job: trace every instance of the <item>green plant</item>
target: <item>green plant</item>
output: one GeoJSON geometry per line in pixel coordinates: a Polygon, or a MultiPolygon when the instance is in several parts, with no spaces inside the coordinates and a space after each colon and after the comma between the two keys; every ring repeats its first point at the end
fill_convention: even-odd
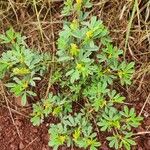
{"type": "Polygon", "coordinates": [[[97,135],[93,130],[92,124],[80,113],[78,113],[73,116],[69,115],[63,118],[61,123],[54,125],[56,124],[52,124],[49,130],[51,141],[50,139],[49,145],[56,149],[61,145],[67,144],[68,147],[75,145],[81,148],[90,148],[90,150],[95,150],[101,145],[100,142],[97,141],[96,137],[97,135]]]}
{"type": "Polygon", "coordinates": [[[113,132],[113,135],[106,138],[109,142],[110,149],[111,148],[119,149],[123,147],[128,150],[130,150],[132,145],[136,145],[135,141],[132,138],[133,133],[132,132],[132,127],[138,127],[140,124],[141,119],[142,121],[142,117],[140,117],[136,116],[135,110],[132,108],[130,109],[126,106],[124,106],[124,110],[122,111],[118,111],[116,108],[112,107],[105,107],[105,109],[100,118],[99,122],[97,123],[100,128],[101,131],[107,131],[111,133],[113,132]]]}
{"type": "Polygon", "coordinates": [[[52,116],[57,118],[58,122],[50,125],[49,132],[50,137],[49,144],[55,150],[59,149],[60,146],[64,145],[68,147],[79,147],[85,149],[98,150],[101,145],[99,137],[100,133],[106,133],[110,136],[106,137],[110,148],[130,150],[132,145],[136,144],[133,139],[133,133],[132,128],[138,127],[142,118],[136,115],[134,108],[127,107],[124,103],[125,97],[120,94],[119,91],[115,90],[113,85],[120,80],[122,86],[131,84],[132,83],[131,79],[134,72],[134,62],[121,61],[120,57],[123,55],[123,51],[113,46],[108,29],[104,26],[103,22],[96,17],[91,15],[88,11],[92,6],[91,0],[65,0],[62,15],[69,21],[65,21],[57,42],[57,52],[55,57],[55,61],[51,61],[53,67],[51,68],[50,63],[51,57],[47,54],[41,54],[28,48],[25,42],[25,37],[22,37],[21,34],[17,33],[11,28],[4,34],[0,34],[0,40],[2,44],[5,44],[6,52],[3,52],[0,61],[0,78],[4,80],[5,84],[15,96],[21,96],[23,105],[26,104],[28,96],[36,96],[34,89],[37,81],[42,79],[42,77],[49,67],[51,69],[49,83],[51,92],[40,101],[33,105],[33,112],[31,115],[31,122],[35,125],[39,126],[43,122],[45,117],[52,116]]]}
{"type": "Polygon", "coordinates": [[[125,149],[130,150],[132,145],[136,145],[135,141],[132,139],[132,133],[124,133],[124,135],[114,134],[113,136],[109,137],[107,137],[108,142],[109,140],[109,145],[111,149],[112,147],[116,149],[121,149],[119,148],[125,147],[125,149]]]}
{"type": "Polygon", "coordinates": [[[41,122],[43,122],[44,117],[46,117],[51,114],[52,115],[56,117],[58,117],[58,115],[61,119],[63,115],[67,114],[67,113],[72,111],[71,105],[69,103],[66,98],[63,99],[62,97],[58,96],[53,96],[53,95],[51,92],[48,97],[49,98],[43,99],[41,100],[43,101],[36,103],[38,104],[33,104],[33,113],[30,115],[32,116],[31,121],[33,124],[33,125],[37,125],[39,126],[41,122]]]}
{"type": "Polygon", "coordinates": [[[41,80],[41,77],[47,69],[49,65],[49,59],[50,61],[48,54],[42,54],[33,51],[26,47],[25,38],[20,35],[22,34],[16,33],[11,27],[6,33],[5,35],[0,34],[0,39],[1,43],[6,44],[8,45],[6,45],[9,50],[5,52],[2,53],[2,57],[0,59],[0,77],[2,80],[3,78],[6,83],[5,85],[9,88],[11,92],[15,94],[15,96],[21,96],[22,98],[22,105],[25,105],[27,101],[27,96],[34,96],[37,94],[32,91],[32,87],[36,87],[36,81],[41,80]]]}
{"type": "Polygon", "coordinates": [[[70,147],[76,146],[81,148],[94,150],[99,149],[101,144],[97,135],[100,132],[108,132],[110,136],[106,138],[108,140],[110,148],[118,149],[123,148],[129,150],[135,143],[132,138],[132,128],[140,126],[141,117],[137,117],[134,108],[129,109],[126,105],[122,111],[120,105],[124,105],[125,98],[111,86],[119,79],[122,85],[130,85],[131,83],[132,75],[134,71],[134,63],[132,62],[128,63],[118,58],[123,55],[123,51],[113,46],[108,30],[96,16],[92,16],[85,10],[90,9],[92,5],[89,0],[66,0],[62,13],[64,17],[71,15],[74,20],[65,22],[62,30],[59,34],[57,45],[58,49],[56,55],[56,63],[55,64],[58,69],[54,70],[51,79],[51,87],[59,86],[59,90],[53,94],[51,93],[48,99],[34,105],[33,116],[31,120],[35,125],[39,125],[44,118],[50,114],[58,118],[60,122],[55,124],[50,125],[49,133],[50,137],[49,145],[55,149],[57,149],[62,145],[66,145],[70,147]],[[60,108],[58,115],[54,114],[53,110],[58,107],[60,108]],[[45,108],[44,103],[49,102],[48,109],[45,108]]]}

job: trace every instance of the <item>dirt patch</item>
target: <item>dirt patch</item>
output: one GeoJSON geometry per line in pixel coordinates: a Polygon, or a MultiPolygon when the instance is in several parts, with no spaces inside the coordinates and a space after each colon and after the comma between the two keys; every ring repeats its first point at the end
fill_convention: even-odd
{"type": "Polygon", "coordinates": [[[48,138],[49,140],[48,133],[48,128],[46,124],[43,124],[43,125],[39,127],[35,127],[30,123],[29,119],[26,118],[20,115],[13,114],[13,117],[16,125],[19,131],[20,137],[19,136],[13,123],[12,122],[12,121],[9,114],[8,109],[4,108],[1,108],[0,111],[0,150],[50,150],[52,149],[48,147],[48,138]]]}
{"type": "MultiPolygon", "coordinates": [[[[48,142],[49,138],[48,133],[49,124],[54,122],[57,121],[50,117],[46,119],[42,125],[38,127],[34,127],[31,123],[29,119],[29,118],[23,116],[12,112],[14,121],[15,121],[15,125],[13,124],[8,110],[9,109],[1,107],[0,110],[0,150],[52,150],[52,148],[48,147],[48,142]],[[15,126],[16,124],[17,127],[19,132],[19,136],[15,126]]],[[[141,126],[134,131],[134,133],[142,133],[140,134],[135,136],[135,139],[138,145],[132,148],[134,150],[149,150],[150,144],[150,135],[148,134],[144,134],[145,131],[149,129],[150,125],[150,117],[148,111],[149,111],[147,106],[144,112],[145,118],[141,126]]],[[[99,138],[102,143],[100,150],[111,150],[108,146],[105,140],[105,135],[101,135],[99,138]]],[[[136,103],[135,105],[138,111],[136,112],[140,112],[140,108],[143,106],[142,103],[136,103]]],[[[73,148],[60,147],[60,150],[82,150],[77,148],[71,149],[73,148]]]]}

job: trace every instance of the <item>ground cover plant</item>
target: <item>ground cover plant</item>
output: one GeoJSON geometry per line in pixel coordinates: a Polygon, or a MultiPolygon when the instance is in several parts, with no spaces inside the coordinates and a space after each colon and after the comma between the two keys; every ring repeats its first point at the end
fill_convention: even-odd
{"type": "Polygon", "coordinates": [[[15,35],[16,33],[11,29],[6,32],[6,36],[1,35],[1,41],[4,43],[9,43],[15,39],[15,43],[7,46],[12,49],[2,54],[1,63],[1,77],[7,81],[6,85],[14,95],[22,97],[22,104],[25,105],[27,96],[35,96],[34,89],[36,85],[34,81],[41,80],[41,76],[46,72],[49,65],[49,62],[55,66],[55,68],[51,76],[50,82],[51,87],[59,87],[59,89],[55,91],[50,91],[49,95],[44,97],[34,105],[33,103],[33,111],[31,121],[33,124],[38,126],[43,122],[46,117],[53,116],[59,120],[60,123],[50,124],[49,133],[49,146],[57,150],[60,146],[75,147],[79,147],[85,149],[95,150],[101,148],[101,139],[99,139],[99,134],[108,134],[107,141],[110,148],[121,149],[131,149],[131,146],[136,144],[133,138],[133,128],[137,128],[140,124],[142,118],[137,115],[134,108],[129,107],[125,105],[125,97],[114,88],[114,86],[118,81],[123,86],[132,84],[132,76],[134,72],[134,62],[128,62],[122,59],[123,51],[114,46],[109,35],[108,29],[104,26],[102,21],[95,16],[91,16],[89,12],[92,8],[92,4],[87,0],[66,0],[62,14],[64,17],[64,24],[63,29],[60,33],[57,43],[57,52],[55,58],[55,62],[51,61],[49,55],[37,53],[27,48],[21,35],[15,35]],[[10,55],[17,56],[12,61],[10,55]],[[24,61],[20,61],[20,57],[24,56],[24,61]],[[30,53],[32,57],[26,58],[30,53]],[[29,59],[33,58],[29,65],[29,59]],[[11,38],[11,33],[15,37],[11,38]],[[73,19],[69,19],[70,15],[73,19]],[[75,109],[77,105],[79,109],[75,109]]]}
{"type": "Polygon", "coordinates": [[[112,133],[108,138],[110,148],[114,147],[116,149],[123,148],[130,149],[132,145],[136,144],[132,138],[131,128],[140,126],[141,117],[136,116],[134,108],[129,108],[125,105],[122,111],[116,109],[115,107],[118,103],[124,105],[125,98],[118,93],[112,88],[110,88],[114,80],[120,79],[122,85],[131,84],[131,78],[134,71],[134,63],[132,62],[128,63],[124,61],[119,60],[119,56],[123,54],[123,51],[113,46],[107,29],[97,17],[93,16],[89,19],[88,12],[82,11],[93,6],[89,0],[84,1],[80,0],[75,2],[72,0],[65,1],[65,6],[62,12],[63,16],[73,15],[73,21],[66,21],[62,30],[59,35],[59,38],[57,43],[58,47],[57,56],[56,54],[57,66],[61,69],[55,71],[52,78],[52,83],[57,85],[61,88],[56,94],[50,93],[49,97],[33,105],[33,117],[31,120],[34,125],[38,125],[42,122],[44,117],[46,117],[50,114],[60,118],[60,123],[51,125],[49,130],[50,138],[49,145],[56,149],[60,146],[66,144],[68,147],[75,146],[82,148],[89,148],[92,150],[98,149],[101,144],[97,137],[97,131],[94,130],[93,125],[97,126],[98,130],[99,131],[112,133]],[[80,110],[76,112],[73,112],[73,103],[79,103],[83,103],[80,110]]]}
{"type": "Polygon", "coordinates": [[[49,64],[50,57],[46,54],[40,54],[29,49],[26,45],[25,41],[25,37],[23,37],[18,33],[16,33],[11,27],[6,33],[5,35],[0,34],[1,43],[4,44],[8,44],[8,51],[4,52],[0,60],[0,78],[3,79],[5,78],[6,85],[15,96],[20,96],[22,100],[22,105],[25,105],[27,102],[27,96],[36,96],[36,93],[33,92],[31,88],[36,86],[36,81],[41,80],[41,77],[48,68],[49,64]]]}

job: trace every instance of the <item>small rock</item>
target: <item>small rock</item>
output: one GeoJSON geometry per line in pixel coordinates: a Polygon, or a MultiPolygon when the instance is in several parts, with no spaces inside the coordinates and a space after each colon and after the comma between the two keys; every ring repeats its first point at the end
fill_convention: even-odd
{"type": "Polygon", "coordinates": [[[26,144],[27,143],[29,143],[31,142],[27,139],[25,139],[26,144]]]}
{"type": "Polygon", "coordinates": [[[1,126],[0,127],[0,131],[2,131],[3,130],[1,126]]]}
{"type": "Polygon", "coordinates": [[[14,130],[12,134],[14,137],[16,134],[16,132],[14,130]]]}
{"type": "Polygon", "coordinates": [[[138,105],[141,109],[143,107],[143,103],[139,103],[138,105]]]}
{"type": "Polygon", "coordinates": [[[19,127],[23,126],[22,125],[22,123],[18,120],[15,121],[15,125],[17,125],[19,127]]]}
{"type": "Polygon", "coordinates": [[[12,137],[9,141],[9,143],[13,143],[14,140],[16,140],[12,137]]]}
{"type": "Polygon", "coordinates": [[[21,142],[20,141],[19,148],[20,150],[25,148],[24,144],[21,142]]]}
{"type": "Polygon", "coordinates": [[[144,117],[147,118],[149,117],[149,113],[148,112],[144,112],[144,117]]]}

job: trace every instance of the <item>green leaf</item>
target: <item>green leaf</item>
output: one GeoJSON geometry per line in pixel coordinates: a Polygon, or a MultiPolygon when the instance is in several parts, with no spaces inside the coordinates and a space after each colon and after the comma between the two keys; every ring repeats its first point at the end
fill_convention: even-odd
{"type": "Polygon", "coordinates": [[[41,118],[37,116],[33,117],[32,116],[31,121],[34,126],[39,126],[41,122],[41,118]]]}
{"type": "Polygon", "coordinates": [[[73,83],[77,80],[79,79],[80,75],[78,71],[74,71],[71,75],[70,82],[73,83]]]}
{"type": "Polygon", "coordinates": [[[32,91],[27,91],[25,92],[29,94],[29,96],[37,96],[37,94],[32,91]]]}
{"type": "Polygon", "coordinates": [[[22,104],[24,107],[26,105],[27,101],[27,97],[26,92],[25,92],[22,97],[21,105],[22,104]]]}
{"type": "Polygon", "coordinates": [[[68,56],[63,56],[65,57],[61,57],[57,60],[61,62],[64,61],[68,61],[72,59],[68,56]]]}
{"type": "Polygon", "coordinates": [[[2,42],[1,41],[2,44],[7,43],[11,42],[10,41],[10,39],[4,35],[0,34],[0,38],[2,42]]]}

